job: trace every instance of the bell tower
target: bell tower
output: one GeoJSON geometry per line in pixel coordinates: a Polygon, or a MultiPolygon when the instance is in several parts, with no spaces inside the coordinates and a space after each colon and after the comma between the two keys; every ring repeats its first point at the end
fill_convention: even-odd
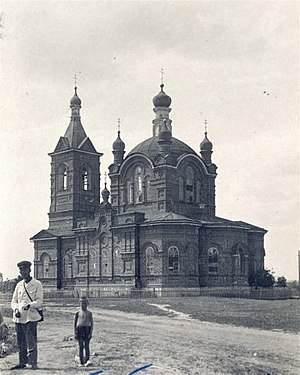
{"type": "Polygon", "coordinates": [[[81,105],[81,101],[77,94],[77,87],[75,87],[75,92],[70,102],[71,114],[70,122],[64,136],[60,138],[54,151],[48,155],[51,157],[51,200],[49,216],[49,229],[72,230],[76,225],[77,218],[91,217],[99,206],[100,202],[100,158],[103,154],[96,151],[91,141],[87,136],[81,122],[80,111],[81,105]]]}

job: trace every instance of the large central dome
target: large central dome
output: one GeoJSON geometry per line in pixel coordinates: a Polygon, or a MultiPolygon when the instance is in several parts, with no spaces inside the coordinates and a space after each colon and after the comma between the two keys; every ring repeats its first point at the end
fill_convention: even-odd
{"type": "MultiPolygon", "coordinates": [[[[140,153],[146,156],[152,160],[154,160],[156,156],[160,153],[160,147],[158,141],[160,137],[156,136],[145,140],[131,150],[127,156],[128,157],[133,154],[140,153]]],[[[170,146],[170,154],[178,159],[181,156],[187,154],[196,154],[194,150],[183,142],[173,137],[172,138],[172,142],[170,146]]]]}

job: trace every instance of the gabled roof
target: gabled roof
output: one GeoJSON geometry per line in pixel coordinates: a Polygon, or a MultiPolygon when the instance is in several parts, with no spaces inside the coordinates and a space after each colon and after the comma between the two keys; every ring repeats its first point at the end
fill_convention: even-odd
{"type": "Polygon", "coordinates": [[[76,149],[96,154],[103,155],[103,154],[97,152],[89,137],[86,136],[82,126],[74,125],[77,122],[73,121],[73,125],[72,124],[72,120],[66,132],[64,137],[60,137],[60,138],[53,153],[56,153],[73,149],[76,149]]]}
{"type": "Polygon", "coordinates": [[[68,138],[64,137],[60,137],[60,138],[54,151],[54,153],[66,150],[70,148],[70,144],[69,143],[68,138]]]}
{"type": "Polygon", "coordinates": [[[79,143],[78,149],[89,152],[96,153],[97,153],[97,152],[91,141],[89,137],[86,137],[81,143],[80,145],[79,143]]]}
{"type": "Polygon", "coordinates": [[[29,239],[31,240],[48,239],[52,239],[57,238],[57,236],[48,230],[42,230],[39,232],[31,238],[29,239]]]}

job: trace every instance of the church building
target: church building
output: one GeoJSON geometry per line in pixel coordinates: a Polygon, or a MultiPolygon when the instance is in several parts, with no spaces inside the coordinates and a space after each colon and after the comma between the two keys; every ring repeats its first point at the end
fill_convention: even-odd
{"type": "Polygon", "coordinates": [[[172,121],[169,116],[171,99],[164,91],[164,85],[160,84],[160,91],[153,99],[155,117],[152,122],[152,136],[136,146],[125,157],[125,145],[120,136],[120,129],[112,147],[113,160],[109,168],[110,192],[105,181],[105,188],[100,192],[100,159],[102,154],[97,151],[83,128],[80,115],[81,101],[77,94],[77,87],[70,102],[71,118],[64,136],[60,138],[53,152],[49,154],[51,158],[51,191],[48,229],[42,230],[30,239],[34,242],[34,276],[43,282],[45,290],[66,289],[70,290],[109,291],[116,293],[130,293],[134,290],[154,290],[158,292],[176,288],[184,289],[211,286],[246,286],[255,272],[264,268],[264,236],[267,230],[241,221],[232,221],[216,216],[215,195],[215,186],[217,166],[212,161],[213,145],[208,139],[206,131],[198,153],[186,144],[172,135],[172,121]]]}

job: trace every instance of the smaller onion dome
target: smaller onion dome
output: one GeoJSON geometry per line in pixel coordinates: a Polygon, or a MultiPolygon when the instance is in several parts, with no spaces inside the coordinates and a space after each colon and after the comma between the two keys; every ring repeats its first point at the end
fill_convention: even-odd
{"type": "Polygon", "coordinates": [[[75,92],[73,97],[71,98],[70,103],[71,106],[81,106],[81,101],[79,97],[77,95],[77,87],[75,87],[75,92]]]}
{"type": "Polygon", "coordinates": [[[203,141],[200,144],[200,151],[212,151],[213,146],[212,141],[211,143],[207,137],[207,132],[205,132],[205,136],[203,141]]]}
{"type": "Polygon", "coordinates": [[[164,119],[163,124],[159,133],[159,140],[161,141],[165,141],[169,142],[171,140],[172,136],[171,132],[167,127],[166,122],[164,119]]]}
{"type": "Polygon", "coordinates": [[[117,139],[113,142],[113,151],[121,151],[123,152],[125,148],[125,143],[121,140],[120,135],[120,131],[118,131],[118,135],[117,139]]]}
{"type": "Polygon", "coordinates": [[[106,186],[107,184],[105,181],[105,186],[101,193],[102,197],[104,202],[107,203],[110,195],[110,193],[106,186]]]}
{"type": "Polygon", "coordinates": [[[163,90],[164,84],[160,84],[161,90],[158,95],[156,95],[153,99],[153,103],[155,107],[168,107],[170,106],[172,101],[171,97],[168,96],[163,90]]]}

